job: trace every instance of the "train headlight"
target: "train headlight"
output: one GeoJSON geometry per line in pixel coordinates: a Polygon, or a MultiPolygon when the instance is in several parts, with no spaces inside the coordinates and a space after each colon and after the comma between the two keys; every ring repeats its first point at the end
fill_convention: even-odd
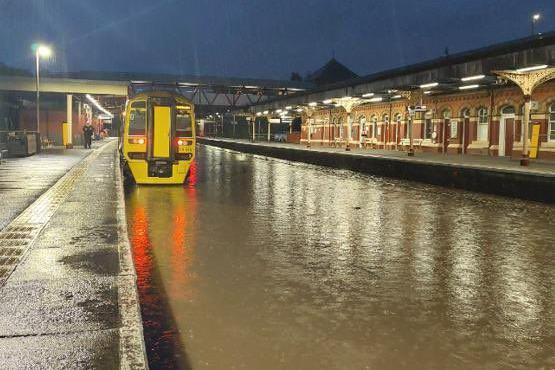
{"type": "Polygon", "coordinates": [[[178,146],[179,145],[180,146],[184,145],[184,141],[180,139],[177,141],[178,146]]]}
{"type": "Polygon", "coordinates": [[[143,144],[145,143],[145,139],[143,138],[139,138],[137,141],[138,144],[143,144]]]}

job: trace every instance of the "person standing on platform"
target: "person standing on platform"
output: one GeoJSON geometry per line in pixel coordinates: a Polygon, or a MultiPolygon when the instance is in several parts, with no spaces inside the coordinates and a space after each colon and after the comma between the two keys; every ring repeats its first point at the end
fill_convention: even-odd
{"type": "Polygon", "coordinates": [[[91,149],[92,139],[93,132],[93,128],[89,121],[87,122],[85,126],[83,128],[84,141],[84,145],[85,149],[91,149]]]}

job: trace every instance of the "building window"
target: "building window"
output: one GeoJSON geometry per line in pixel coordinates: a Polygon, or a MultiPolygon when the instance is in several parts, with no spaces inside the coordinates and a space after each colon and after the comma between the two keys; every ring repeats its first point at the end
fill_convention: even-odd
{"type": "Polygon", "coordinates": [[[377,118],[374,114],[371,118],[371,124],[372,128],[371,129],[372,131],[371,136],[372,138],[376,138],[377,130],[377,118]]]}
{"type": "Polygon", "coordinates": [[[432,115],[430,113],[426,113],[424,123],[424,139],[432,139],[432,135],[434,131],[432,119],[432,115]]]}
{"type": "Polygon", "coordinates": [[[477,140],[482,141],[487,141],[488,137],[488,110],[485,108],[480,108],[478,111],[478,117],[477,126],[478,124],[477,133],[477,140]]]}
{"type": "Polygon", "coordinates": [[[470,110],[471,109],[465,108],[461,111],[461,118],[466,119],[470,117],[470,110]]]}
{"type": "Polygon", "coordinates": [[[555,103],[554,103],[550,105],[549,114],[549,141],[555,141],[555,103]]]}
{"type": "Polygon", "coordinates": [[[367,136],[367,134],[366,119],[364,115],[363,115],[359,117],[359,129],[361,133],[362,136],[367,136]]]}
{"type": "Polygon", "coordinates": [[[396,124],[400,125],[402,121],[402,115],[398,113],[395,117],[395,120],[396,124]]]}
{"type": "Polygon", "coordinates": [[[338,118],[337,123],[339,127],[339,138],[343,138],[343,128],[342,119],[340,118],[338,118]]]}

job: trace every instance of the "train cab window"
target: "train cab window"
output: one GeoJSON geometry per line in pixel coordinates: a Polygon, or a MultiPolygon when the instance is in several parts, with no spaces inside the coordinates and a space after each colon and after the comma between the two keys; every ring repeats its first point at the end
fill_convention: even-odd
{"type": "Polygon", "coordinates": [[[138,101],[132,103],[130,111],[129,122],[129,135],[145,135],[146,123],[146,102],[142,101],[138,101]]]}
{"type": "Polygon", "coordinates": [[[177,107],[176,114],[176,136],[181,137],[192,137],[193,133],[192,132],[192,122],[191,115],[189,109],[185,109],[183,108],[177,107]]]}

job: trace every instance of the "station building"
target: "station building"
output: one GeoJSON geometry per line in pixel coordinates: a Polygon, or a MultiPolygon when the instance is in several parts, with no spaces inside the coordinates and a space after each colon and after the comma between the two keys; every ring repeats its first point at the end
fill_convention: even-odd
{"type": "Polygon", "coordinates": [[[555,160],[555,79],[555,31],[462,53],[447,55],[434,60],[343,81],[251,107],[258,116],[263,110],[270,115],[284,110],[287,105],[302,115],[301,144],[314,145],[369,148],[406,151],[410,146],[409,119],[412,123],[412,143],[415,151],[451,154],[470,154],[492,156],[520,157],[523,149],[525,99],[530,101],[529,146],[533,125],[539,125],[539,140],[537,160],[555,160]],[[514,75],[521,79],[516,82],[510,78],[514,75]],[[532,92],[527,96],[524,88],[532,92]]]}

